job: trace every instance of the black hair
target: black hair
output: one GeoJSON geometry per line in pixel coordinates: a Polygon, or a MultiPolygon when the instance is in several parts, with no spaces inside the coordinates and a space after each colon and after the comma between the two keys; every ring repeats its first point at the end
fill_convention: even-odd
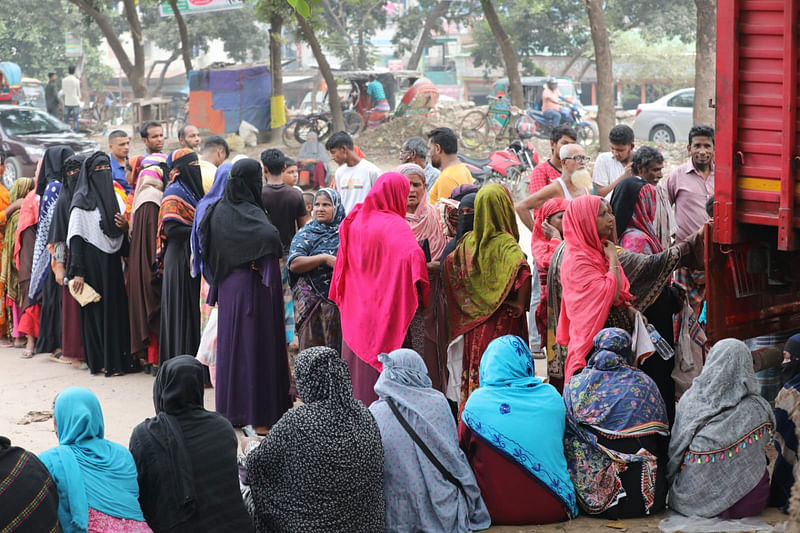
{"type": "Polygon", "coordinates": [[[710,218],[713,218],[714,204],[714,195],[712,195],[707,199],[705,207],[707,213],[710,218]]]}
{"type": "Polygon", "coordinates": [[[109,134],[108,139],[109,143],[113,140],[119,138],[127,138],[129,137],[127,133],[127,132],[118,129],[113,131],[109,134]]]}
{"type": "Polygon", "coordinates": [[[159,127],[164,128],[159,122],[151,120],[143,124],[140,129],[140,134],[142,139],[148,138],[149,134],[149,129],[155,127],[159,127]]]}
{"type": "Polygon", "coordinates": [[[230,149],[225,139],[218,135],[214,135],[207,138],[203,144],[202,151],[205,151],[211,148],[223,148],[225,153],[226,159],[230,156],[230,149]]]}
{"type": "Polygon", "coordinates": [[[445,154],[456,154],[458,150],[458,140],[456,134],[452,129],[445,127],[434,128],[428,135],[428,138],[435,144],[439,145],[442,150],[445,154]]]}
{"type": "Polygon", "coordinates": [[[69,74],[74,74],[76,69],[75,65],[70,65],[69,64],[68,69],[69,74]]]}
{"type": "Polygon", "coordinates": [[[640,175],[647,170],[650,165],[655,162],[663,163],[664,159],[663,155],[655,148],[648,146],[642,146],[634,153],[632,161],[632,172],[636,175],[640,175]]]}
{"type": "Polygon", "coordinates": [[[185,127],[187,126],[182,126],[177,132],[177,138],[180,140],[185,139],[185,127]]]}
{"type": "Polygon", "coordinates": [[[9,156],[9,155],[6,151],[0,150],[0,164],[5,164],[6,161],[9,156]]]}
{"type": "Polygon", "coordinates": [[[611,144],[622,145],[628,145],[634,143],[634,133],[631,127],[624,124],[619,124],[612,128],[609,133],[609,140],[611,144]]]}
{"type": "Polygon", "coordinates": [[[713,144],[715,141],[715,131],[713,127],[704,125],[696,125],[691,128],[688,135],[688,144],[691,145],[694,138],[703,136],[704,137],[709,137],[713,144]]]}
{"type": "Polygon", "coordinates": [[[344,131],[340,131],[333,134],[327,141],[325,145],[326,150],[330,151],[331,149],[346,148],[352,150],[354,146],[353,140],[349,133],[344,131]]]}
{"type": "Polygon", "coordinates": [[[297,162],[292,158],[287,156],[284,159],[284,169],[285,169],[291,166],[297,166],[297,162]]]}
{"type": "Polygon", "coordinates": [[[281,150],[273,148],[262,151],[260,157],[263,165],[272,176],[280,176],[284,168],[285,156],[281,150]]]}
{"type": "Polygon", "coordinates": [[[50,72],[47,74],[48,78],[50,78],[56,75],[55,74],[54,72],[50,72]]]}
{"type": "Polygon", "coordinates": [[[577,133],[573,128],[568,125],[560,125],[552,129],[550,137],[550,142],[557,143],[564,135],[572,139],[573,143],[577,141],[577,133]]]}

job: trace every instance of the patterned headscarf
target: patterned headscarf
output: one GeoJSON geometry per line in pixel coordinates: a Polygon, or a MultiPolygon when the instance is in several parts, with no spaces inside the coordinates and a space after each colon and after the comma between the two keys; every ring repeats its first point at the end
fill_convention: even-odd
{"type": "MultiPolygon", "coordinates": [[[[415,237],[419,241],[428,240],[432,261],[438,261],[441,257],[448,240],[445,236],[445,230],[437,208],[429,203],[427,189],[423,188],[424,192],[414,212],[406,213],[405,217],[409,224],[415,237]]],[[[397,166],[394,170],[408,177],[415,174],[421,177],[424,187],[425,181],[425,174],[423,168],[413,162],[397,166]]]]}

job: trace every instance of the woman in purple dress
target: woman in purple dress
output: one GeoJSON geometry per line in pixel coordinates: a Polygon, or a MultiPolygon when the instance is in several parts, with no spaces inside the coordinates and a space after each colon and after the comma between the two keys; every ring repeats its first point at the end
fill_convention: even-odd
{"type": "Polygon", "coordinates": [[[270,221],[261,203],[261,166],[254,159],[243,159],[233,166],[222,198],[207,208],[199,227],[203,259],[203,275],[211,286],[209,304],[218,304],[216,410],[235,426],[252,425],[258,433],[264,433],[290,408],[288,363],[283,315],[283,300],[279,260],[282,248],[278,231],[270,221]]]}

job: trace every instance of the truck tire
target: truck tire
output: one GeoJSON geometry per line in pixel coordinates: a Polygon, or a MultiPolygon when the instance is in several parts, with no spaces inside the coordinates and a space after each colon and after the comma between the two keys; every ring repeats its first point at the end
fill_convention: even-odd
{"type": "Polygon", "coordinates": [[[22,165],[16,157],[10,157],[6,159],[6,169],[2,178],[3,184],[6,188],[10,190],[15,180],[22,176],[22,165]]]}
{"type": "Polygon", "coordinates": [[[651,129],[649,136],[649,140],[653,142],[662,143],[675,143],[675,136],[672,130],[668,126],[664,125],[658,125],[651,129]]]}

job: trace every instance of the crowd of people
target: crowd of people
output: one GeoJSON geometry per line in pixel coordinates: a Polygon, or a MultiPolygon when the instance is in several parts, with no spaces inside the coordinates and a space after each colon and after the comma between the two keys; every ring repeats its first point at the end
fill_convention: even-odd
{"type": "Polygon", "coordinates": [[[66,147],[48,148],[33,179],[20,177],[8,192],[0,189],[2,244],[0,319],[7,346],[19,346],[27,359],[37,353],[107,376],[143,371],[153,374],[154,415],[134,428],[127,448],[105,439],[101,403],[90,390],[71,386],[55,396],[53,411],[58,445],[37,457],[0,439],[0,522],[48,531],[397,531],[471,531],[497,524],[546,524],[570,519],[582,513],[615,519],[651,515],[667,507],[689,516],[736,518],[758,515],[769,504],[788,510],[800,417],[800,334],[776,348],[783,386],[772,404],[762,397],[756,373],[768,358],[735,338],[707,345],[701,332],[704,312],[702,246],[713,190],[714,129],[696,125],[689,134],[688,161],[661,180],[665,159],[651,146],[634,150],[633,132],[623,124],[610,130],[611,153],[601,155],[592,175],[588,158],[568,125],[554,128],[550,155],[530,176],[530,196],[515,203],[503,184],[476,185],[457,156],[458,138],[448,127],[405,141],[397,168],[383,174],[343,131],[330,136],[325,145],[310,137],[296,161],[273,147],[256,160],[231,154],[222,137],[204,139],[192,125],[178,133],[182,146],[166,155],[162,126],[149,122],[140,130],[147,154],[129,157],[130,139],[121,131],[109,135],[110,154],[75,155],[66,147]],[[522,251],[517,217],[532,231],[531,258],[522,251]],[[780,455],[770,481],[765,449],[774,441],[780,455]],[[204,388],[214,387],[216,413],[204,408],[204,388]],[[536,376],[535,359],[547,360],[547,376],[536,376]],[[328,154],[340,167],[330,173],[328,154]],[[236,427],[256,434],[237,437],[236,427]]]}

